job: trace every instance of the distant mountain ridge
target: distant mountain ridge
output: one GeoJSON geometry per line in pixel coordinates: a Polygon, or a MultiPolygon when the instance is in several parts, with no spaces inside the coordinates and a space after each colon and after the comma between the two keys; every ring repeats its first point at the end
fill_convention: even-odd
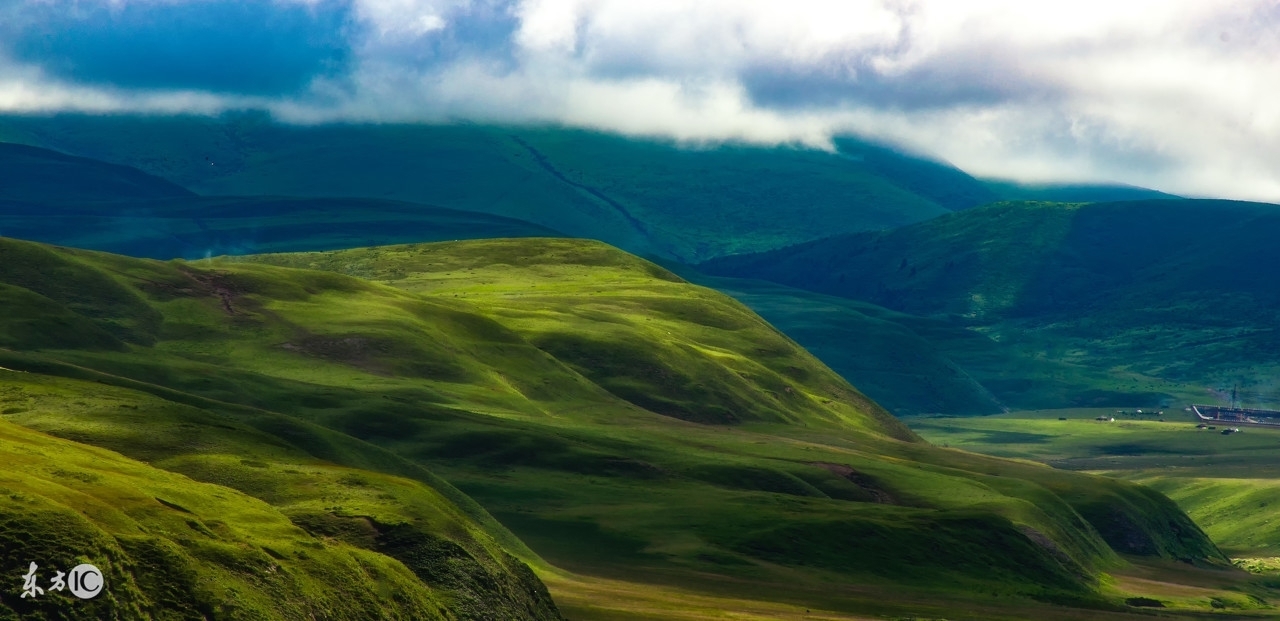
{"type": "Polygon", "coordinates": [[[1004,180],[982,179],[983,183],[1001,200],[1008,201],[1085,202],[1110,202],[1161,199],[1174,199],[1182,197],[1151,189],[1121,184],[1040,183],[1023,183],[1004,180]]]}
{"type": "MultiPolygon", "coordinates": [[[[1280,206],[1246,202],[1182,199],[1083,204],[1010,202],[988,206],[889,231],[844,235],[767,253],[718,259],[700,268],[719,275],[762,279],[821,293],[860,300],[918,316],[932,316],[979,331],[1013,347],[1024,347],[1022,355],[1005,361],[1007,370],[1055,361],[1092,374],[1120,368],[1134,375],[1114,376],[1098,394],[1131,394],[1141,403],[1175,395],[1189,399],[1195,392],[1239,382],[1250,387],[1251,398],[1270,402],[1278,397],[1269,378],[1280,363],[1280,341],[1274,329],[1275,309],[1280,306],[1280,275],[1272,267],[1280,263],[1280,206]]],[[[1005,389],[983,382],[1009,402],[1045,406],[1011,382],[1005,389]]]]}
{"type": "Polygon", "coordinates": [[[286,197],[202,197],[167,181],[132,168],[22,145],[0,142],[0,235],[155,259],[194,258],[215,255],[300,250],[321,250],[380,244],[500,237],[561,236],[557,231],[512,218],[381,199],[286,197]]]}
{"type": "Polygon", "coordinates": [[[126,200],[189,197],[195,194],[172,182],[127,166],[117,165],[25,145],[0,142],[0,198],[47,202],[126,200]]]}
{"type": "Polygon", "coordinates": [[[570,129],[457,125],[339,125],[304,127],[278,125],[260,116],[244,115],[216,119],[193,117],[0,117],[0,139],[46,147],[137,167],[206,195],[368,197],[413,202],[522,219],[569,235],[600,239],[640,254],[694,262],[724,255],[783,247],[833,234],[896,227],[998,199],[984,184],[954,167],[851,138],[837,139],[835,153],[806,148],[733,145],[698,147],[570,129]]]}

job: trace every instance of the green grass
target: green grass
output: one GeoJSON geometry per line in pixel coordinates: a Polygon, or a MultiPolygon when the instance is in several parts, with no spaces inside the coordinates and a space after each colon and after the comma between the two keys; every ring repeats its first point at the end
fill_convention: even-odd
{"type": "Polygon", "coordinates": [[[1004,410],[1000,400],[946,354],[940,344],[977,342],[978,351],[999,353],[1000,345],[975,333],[947,326],[945,322],[912,316],[854,300],[813,293],[758,280],[709,277],[684,267],[680,274],[696,282],[728,294],[756,312],[882,406],[897,415],[945,412],[955,414],[990,414],[1004,410]]]}
{"type": "MultiPolygon", "coordinates": [[[[77,608],[66,598],[52,598],[44,605],[12,604],[17,614],[121,616],[144,614],[206,614],[221,617],[295,618],[312,614],[329,618],[557,618],[546,594],[524,565],[508,555],[474,518],[450,502],[457,490],[389,457],[332,434],[297,423],[213,406],[191,407],[121,386],[0,369],[0,399],[8,442],[0,444],[8,468],[0,484],[9,496],[0,508],[5,524],[5,568],[14,570],[30,561],[53,563],[75,558],[106,565],[111,597],[93,609],[77,608]],[[330,450],[324,459],[316,458],[315,442],[347,443],[345,456],[330,450]],[[127,452],[136,462],[103,449],[127,452]],[[52,435],[28,432],[15,423],[52,435]],[[74,514],[71,527],[59,525],[74,514]]],[[[517,544],[507,546],[537,562],[528,550],[517,544]]],[[[505,532],[489,519],[490,530],[505,532]]]]}
{"type": "Polygon", "coordinates": [[[133,166],[207,195],[362,197],[398,200],[515,218],[578,237],[601,239],[636,253],[692,261],[733,253],[772,249],[839,233],[897,226],[996,200],[986,186],[957,169],[851,139],[838,141],[838,153],[795,147],[679,145],[570,129],[460,125],[335,125],[296,127],[277,125],[253,114],[215,119],[188,117],[93,117],[66,115],[48,118],[10,117],[0,118],[0,138],[133,166]]]}
{"type": "Polygon", "coordinates": [[[1280,443],[1280,430],[1250,427],[1235,435],[1221,435],[1222,424],[1214,430],[1198,429],[1192,415],[1179,409],[1164,412],[1164,423],[1150,413],[1141,417],[1117,415],[1114,410],[1048,410],[969,419],[911,418],[911,427],[933,442],[995,455],[1044,461],[1059,468],[1092,471],[1142,483],[1170,497],[1191,516],[1222,549],[1236,558],[1267,558],[1280,555],[1280,522],[1275,521],[1273,505],[1280,500],[1280,461],[1275,454],[1280,443]],[[1116,422],[1106,423],[1093,420],[1098,415],[1117,416],[1116,422]]]}
{"type": "MultiPolygon", "coordinates": [[[[6,420],[0,422],[0,451],[6,467],[0,477],[0,549],[6,575],[23,575],[29,562],[39,563],[40,583],[47,589],[54,570],[66,571],[82,562],[92,562],[103,572],[106,587],[101,596],[85,603],[52,590],[35,600],[7,596],[0,603],[0,618],[141,618],[149,616],[239,618],[304,618],[310,615],[344,619],[399,618],[445,619],[449,595],[424,584],[402,562],[335,539],[315,537],[298,527],[282,509],[220,485],[203,483],[106,451],[28,430],[6,420]]],[[[33,382],[12,383],[12,372],[0,372],[4,392],[31,389],[33,382]]],[[[75,383],[38,380],[33,384],[85,394],[75,383]]],[[[276,471],[282,463],[261,464],[263,472],[276,471]]],[[[219,457],[202,455],[200,460],[215,464],[219,457]]],[[[296,466],[322,472],[324,468],[296,466]]]]}
{"type": "MultiPolygon", "coordinates": [[[[1133,484],[931,447],[743,305],[604,244],[558,238],[432,244],[187,262],[157,262],[1,240],[6,259],[0,280],[79,317],[87,334],[102,330],[116,340],[0,345],[0,363],[13,389],[0,395],[0,416],[61,438],[108,448],[161,469],[256,497],[311,534],[398,560],[470,618],[548,605],[512,553],[577,594],[591,578],[690,590],[752,608],[804,603],[833,612],[961,617],[1012,618],[1066,604],[1060,618],[1087,615],[1082,609],[1127,610],[1108,579],[1131,566],[1119,553],[1222,567],[1227,562],[1170,501],[1133,484]],[[44,282],[29,275],[61,270],[65,278],[44,282]]],[[[29,319],[7,314],[0,325],[29,319]]]]}

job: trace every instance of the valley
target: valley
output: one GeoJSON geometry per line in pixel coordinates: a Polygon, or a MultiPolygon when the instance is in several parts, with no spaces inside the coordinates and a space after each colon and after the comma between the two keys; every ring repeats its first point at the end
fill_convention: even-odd
{"type": "Polygon", "coordinates": [[[646,2],[635,0],[6,0],[0,3],[0,621],[1261,621],[1280,617],[1280,117],[1279,1],[1038,3],[943,0],[646,2]]]}
{"type": "Polygon", "coordinates": [[[1280,530],[1275,526],[1272,506],[1280,492],[1280,463],[1275,454],[1280,442],[1280,430],[1250,426],[1227,436],[1220,432],[1231,425],[1208,425],[1217,429],[1197,428],[1199,420],[1181,409],[1166,412],[1162,422],[1158,416],[1122,415],[1111,409],[1071,409],[1020,412],[970,419],[922,417],[907,419],[912,428],[936,444],[994,455],[1040,461],[1061,469],[1091,472],[1142,483],[1165,494],[1177,502],[1238,565],[1266,568],[1272,566],[1280,545],[1280,530]],[[1098,417],[1116,418],[1114,422],[1097,422],[1098,417]]]}
{"type": "MultiPolygon", "coordinates": [[[[875,605],[898,614],[996,597],[1034,608],[1044,599],[1115,608],[1116,596],[1094,591],[1098,574],[1129,566],[1116,552],[1224,567],[1227,560],[1170,502],[1128,483],[933,448],[743,307],[720,294],[691,286],[656,266],[594,242],[534,239],[451,243],[162,263],[5,240],[3,281],[10,290],[0,362],[8,370],[5,419],[59,437],[108,448],[199,481],[230,487],[268,502],[309,533],[378,552],[378,536],[360,535],[353,518],[373,515],[380,528],[439,529],[438,520],[419,521],[415,497],[377,491],[398,475],[432,487],[460,509],[437,509],[471,521],[493,542],[542,570],[642,583],[699,585],[715,594],[710,576],[724,576],[746,591],[777,601],[819,601],[832,610],[865,610],[872,602],[858,585],[897,584],[918,595],[875,605]],[[306,473],[338,466],[360,470],[319,486],[306,473]],[[59,321],[66,327],[34,342],[22,325],[59,321]],[[111,404],[76,386],[104,385],[117,392],[111,404]],[[135,414],[145,404],[174,414],[135,414]],[[260,449],[227,433],[259,437],[260,449]]],[[[417,570],[442,581],[430,565],[417,570]]]]}
{"type": "MultiPolygon", "coordinates": [[[[384,618],[717,619],[727,610],[744,618],[1127,619],[1159,604],[1166,615],[1269,617],[1280,585],[1230,564],[1270,563],[1263,547],[1244,547],[1209,507],[1237,509],[1244,494],[1219,476],[1171,479],[1147,470],[1094,467],[1096,438],[1074,445],[1063,433],[1059,454],[994,449],[976,438],[1032,438],[1031,430],[973,436],[936,421],[984,425],[1025,404],[1169,401],[1197,394],[1198,375],[1166,373],[1124,358],[1100,368],[1095,353],[1044,354],[1079,327],[1048,328],[1010,302],[959,314],[938,285],[918,295],[866,296],[758,268],[760,256],[789,268],[824,241],[757,240],[771,254],[732,256],[694,267],[657,252],[657,262],[515,218],[378,197],[200,196],[147,172],[26,147],[0,145],[8,176],[0,198],[0,413],[11,439],[2,447],[21,469],[4,482],[14,501],[3,549],[67,560],[77,554],[72,537],[33,550],[14,529],[50,529],[49,516],[82,512],[76,525],[118,560],[111,578],[135,586],[97,604],[95,615],[133,615],[126,610],[236,616],[362,618],[356,591],[406,588],[384,618]],[[184,587],[157,592],[160,567],[181,566],[184,587]],[[241,523],[270,522],[282,534],[257,540],[241,523]],[[22,456],[68,454],[74,469],[22,456]]],[[[856,240],[985,219],[994,211],[1057,240],[1052,217],[1073,218],[1077,205],[1014,203],[975,208],[973,184],[933,165],[857,145],[865,170],[962,211],[888,233],[852,233],[856,240]]],[[[583,136],[541,134],[536,164],[582,197],[634,219],[635,211],[603,177],[570,176],[553,140],[571,140],[566,152],[583,152],[583,136]]],[[[1011,301],[1014,273],[977,271],[972,290],[1011,301]]],[[[19,603],[9,611],[66,615],[65,602],[19,603]]],[[[693,154],[728,159],[725,171],[762,152],[693,154]]],[[[1248,531],[1254,538],[1271,533],[1261,511],[1248,531]]],[[[1158,441],[1136,444],[1135,454],[1164,455],[1158,441]]],[[[999,253],[984,266],[1027,264],[999,253]]],[[[916,277],[931,278],[932,259],[919,259],[916,277]]]]}

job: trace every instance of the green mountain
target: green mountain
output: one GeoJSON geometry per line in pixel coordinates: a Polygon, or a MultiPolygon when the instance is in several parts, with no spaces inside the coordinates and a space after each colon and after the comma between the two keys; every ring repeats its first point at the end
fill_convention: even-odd
{"type": "Polygon", "coordinates": [[[997,356],[954,350],[945,336],[937,345],[1007,404],[1034,407],[1073,405],[1152,404],[1161,400],[1213,398],[1204,391],[1242,383],[1250,400],[1264,402],[1276,399],[1270,379],[1277,365],[1274,317],[1280,283],[1271,267],[1280,257],[1280,250],[1271,242],[1280,231],[1280,208],[1269,204],[1200,200],[1155,200],[1096,204],[1003,203],[951,215],[890,231],[843,236],[768,253],[717,260],[702,266],[711,273],[759,278],[830,295],[861,300],[913,315],[932,318],[990,337],[1009,355],[997,356]]]}
{"type": "MultiPolygon", "coordinates": [[[[602,584],[778,602],[875,614],[938,614],[965,609],[982,618],[1098,618],[1100,608],[1123,611],[1123,596],[1099,582],[1104,573],[1162,557],[1208,566],[1226,562],[1213,545],[1169,500],[1134,484],[931,447],[752,312],[733,300],[603,244],[577,240],[523,239],[398,246],[333,252],[162,262],[0,239],[0,448],[32,478],[5,476],[0,504],[5,573],[38,559],[51,566],[95,559],[118,588],[90,612],[101,618],[171,608],[209,617],[362,618],[374,593],[388,617],[556,618],[555,607],[522,561],[533,565],[573,605],[572,618],[610,618],[581,594],[602,584]]],[[[6,599],[0,613],[68,615],[64,599],[6,599]]]]}
{"type": "Polygon", "coordinates": [[[330,249],[409,242],[422,242],[499,237],[526,237],[558,235],[555,231],[520,220],[409,203],[371,199],[240,197],[189,197],[183,198],[83,203],[14,202],[0,198],[0,233],[20,238],[155,259],[200,258],[214,255],[330,249]]]}
{"type": "Polygon", "coordinates": [[[1034,201],[1079,203],[1090,202],[1109,202],[1163,199],[1175,199],[1180,197],[1155,190],[1130,185],[1116,184],[1024,183],[1003,180],[983,179],[983,184],[1003,201],[1034,201]]]}
{"type": "Polygon", "coordinates": [[[0,233],[18,238],[159,259],[204,257],[213,255],[327,249],[398,243],[500,237],[522,237],[559,235],[551,229],[505,217],[388,200],[352,198],[203,197],[135,169],[21,145],[0,143],[0,233]]]}
{"type": "Polygon", "coordinates": [[[204,195],[366,197],[422,203],[525,220],[573,236],[600,239],[633,252],[690,262],[727,254],[765,250],[846,232],[882,229],[918,221],[998,199],[984,184],[948,165],[905,155],[854,139],[839,139],[835,153],[795,147],[768,148],[740,145],[713,147],[687,146],[566,129],[456,125],[332,125],[299,127],[274,124],[259,115],[212,117],[5,117],[0,120],[0,138],[133,166],[175,182],[204,195]]]}
{"type": "Polygon", "coordinates": [[[121,200],[138,200],[192,196],[191,192],[171,182],[129,167],[111,164],[24,145],[0,142],[0,196],[8,200],[46,202],[121,200]]]}

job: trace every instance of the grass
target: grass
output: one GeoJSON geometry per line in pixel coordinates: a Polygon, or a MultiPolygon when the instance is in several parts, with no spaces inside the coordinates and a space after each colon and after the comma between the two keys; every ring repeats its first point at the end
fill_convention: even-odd
{"type": "Polygon", "coordinates": [[[609,616],[609,606],[583,604],[583,581],[652,586],[660,601],[694,588],[706,605],[765,611],[793,605],[849,616],[879,614],[972,618],[1020,618],[1029,610],[1079,617],[1093,610],[1129,611],[1105,581],[1132,564],[1120,552],[1225,567],[1227,561],[1168,500],[1133,484],[931,447],[744,306],[715,291],[690,285],[662,268],[596,242],[554,239],[461,242],[183,262],[155,262],[5,240],[2,281],[77,316],[115,341],[0,345],[0,360],[14,389],[0,397],[3,418],[68,440],[105,447],[164,470],[258,498],[308,533],[397,560],[473,619],[528,607],[553,615],[516,555],[559,583],[578,610],[609,616]],[[68,271],[65,279],[42,281],[29,274],[68,271]]]}
{"type": "Polygon", "coordinates": [[[998,353],[1000,345],[975,333],[946,326],[944,322],[912,316],[862,302],[795,289],[760,280],[710,277],[684,267],[679,273],[693,281],[728,294],[755,311],[882,406],[897,415],[945,412],[955,414],[991,414],[1004,410],[999,399],[945,353],[939,343],[976,341],[978,351],[998,353]]]}
{"type": "Polygon", "coordinates": [[[1149,413],[1141,417],[1117,415],[1114,410],[1083,409],[1016,412],[999,416],[970,419],[912,418],[911,427],[933,442],[995,455],[1044,461],[1059,468],[1090,471],[1141,483],[1172,498],[1225,552],[1255,570],[1267,571],[1280,546],[1280,523],[1274,519],[1273,503],[1280,502],[1280,463],[1274,453],[1280,441],[1280,430],[1252,427],[1227,437],[1216,430],[1196,429],[1198,421],[1180,409],[1165,412],[1163,423],[1149,413]],[[1117,421],[1109,424],[1093,420],[1098,415],[1117,416],[1117,421]]]}
{"type": "MultiPolygon", "coordinates": [[[[46,588],[54,570],[68,571],[81,562],[92,562],[102,570],[107,587],[101,596],[85,603],[51,591],[37,600],[6,596],[0,603],[0,618],[140,618],[154,615],[223,617],[298,618],[310,615],[347,619],[392,618],[446,619],[447,595],[424,584],[402,562],[339,541],[310,536],[278,508],[224,486],[203,483],[106,451],[40,433],[0,420],[0,451],[6,464],[0,483],[5,498],[0,513],[0,548],[6,575],[20,575],[32,561],[40,565],[41,582],[46,588]]],[[[74,386],[60,381],[59,389],[74,386]]]]}
{"type": "Polygon", "coordinates": [[[42,614],[47,618],[106,618],[174,614],[293,619],[313,615],[329,618],[558,618],[548,598],[520,594],[540,587],[523,565],[505,553],[495,540],[439,491],[423,481],[339,464],[341,459],[323,460],[252,426],[271,428],[267,420],[236,421],[236,415],[178,404],[139,391],[80,380],[6,370],[0,372],[6,472],[0,483],[8,497],[0,508],[4,523],[5,572],[33,561],[70,568],[72,558],[97,563],[108,576],[109,596],[86,608],[67,598],[0,602],[0,614],[42,614]],[[125,451],[140,461],[126,458],[107,449],[125,451]]]}

